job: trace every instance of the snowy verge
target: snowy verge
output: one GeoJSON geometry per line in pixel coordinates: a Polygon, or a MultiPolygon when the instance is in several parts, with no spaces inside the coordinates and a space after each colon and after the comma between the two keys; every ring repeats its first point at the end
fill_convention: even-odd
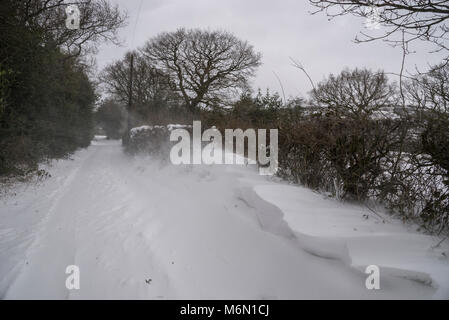
{"type": "MultiPolygon", "coordinates": [[[[285,185],[274,178],[261,177],[255,165],[174,166],[155,160],[152,156],[130,157],[123,153],[120,142],[97,139],[88,149],[76,153],[72,160],[59,161],[50,169],[51,177],[39,186],[32,187],[2,201],[0,211],[0,297],[7,299],[28,298],[51,299],[273,299],[427,299],[433,297],[435,292],[423,275],[411,274],[401,277],[382,273],[382,290],[367,290],[365,286],[366,273],[348,264],[348,251],[353,265],[364,265],[366,261],[386,265],[390,258],[384,255],[385,261],[377,259],[381,255],[372,250],[364,251],[357,247],[365,248],[362,241],[351,242],[346,239],[353,231],[356,214],[365,225],[358,226],[362,231],[371,227],[352,206],[324,199],[309,190],[285,185]],[[69,291],[65,286],[66,266],[79,265],[81,289],[69,291]],[[323,225],[314,226],[314,219],[307,214],[321,212],[329,217],[335,215],[336,228],[330,228],[328,219],[322,219],[323,225]],[[343,242],[331,241],[338,236],[343,242]],[[292,224],[296,216],[299,225],[292,224]]],[[[386,242],[396,225],[385,224],[386,242]]],[[[429,267],[436,268],[435,259],[429,260],[429,267]]],[[[397,236],[409,236],[410,232],[404,231],[397,236]]],[[[413,246],[421,258],[422,250],[413,246]]],[[[382,243],[382,233],[376,233],[382,243]]],[[[371,228],[378,230],[375,223],[371,228]]]]}
{"type": "Polygon", "coordinates": [[[308,189],[296,186],[270,184],[255,186],[254,189],[259,196],[281,209],[284,215],[284,219],[295,233],[302,247],[307,251],[322,257],[337,258],[362,271],[369,265],[379,265],[382,275],[396,276],[430,285],[437,289],[435,298],[449,299],[449,241],[439,243],[442,239],[413,231],[411,226],[407,226],[383,213],[382,219],[367,208],[359,205],[342,203],[314,192],[308,189]]]}

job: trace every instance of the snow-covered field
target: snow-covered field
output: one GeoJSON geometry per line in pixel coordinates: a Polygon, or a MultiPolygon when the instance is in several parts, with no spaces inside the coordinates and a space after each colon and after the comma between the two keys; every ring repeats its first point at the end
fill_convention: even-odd
{"type": "Polygon", "coordinates": [[[39,185],[16,185],[16,194],[0,198],[0,297],[7,299],[23,298],[92,299],[181,299],[220,298],[251,299],[350,298],[356,299],[449,298],[449,245],[447,241],[434,248],[440,239],[418,233],[413,226],[405,226],[384,214],[383,219],[364,207],[341,203],[301,187],[289,185],[276,179],[259,176],[257,168],[250,166],[171,166],[149,158],[128,158],[122,151],[119,141],[96,140],[88,149],[77,152],[71,160],[56,161],[49,170],[52,176],[39,185]],[[380,269],[380,290],[366,290],[365,283],[367,276],[364,272],[366,265],[378,265],[380,269]],[[80,289],[70,291],[65,287],[67,265],[77,265],[80,269],[80,289]]]}

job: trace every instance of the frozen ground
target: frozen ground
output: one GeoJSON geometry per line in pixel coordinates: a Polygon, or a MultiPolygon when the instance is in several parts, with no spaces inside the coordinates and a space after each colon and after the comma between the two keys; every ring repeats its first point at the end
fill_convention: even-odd
{"type": "Polygon", "coordinates": [[[347,298],[364,299],[449,298],[449,247],[446,242],[432,249],[440,240],[416,232],[386,216],[384,221],[366,208],[337,202],[304,188],[293,186],[259,175],[256,168],[248,166],[209,166],[175,167],[147,158],[130,159],[123,154],[119,142],[100,140],[87,149],[77,152],[71,160],[58,161],[49,170],[53,176],[40,185],[16,186],[17,194],[0,199],[0,297],[5,299],[26,298],[91,299],[105,298],[118,299],[220,298],[249,299],[347,298]],[[380,290],[366,290],[364,268],[372,264],[379,265],[381,274],[380,290]],[[67,291],[65,270],[68,265],[80,266],[80,290],[67,291]]]}

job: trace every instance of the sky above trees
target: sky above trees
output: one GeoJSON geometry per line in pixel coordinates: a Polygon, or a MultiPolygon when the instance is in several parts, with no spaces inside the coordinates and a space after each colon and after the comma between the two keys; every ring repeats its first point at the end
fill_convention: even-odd
{"type": "MultiPolygon", "coordinates": [[[[178,27],[228,30],[243,40],[247,40],[263,55],[262,63],[253,82],[253,88],[268,88],[281,92],[278,76],[281,81],[287,96],[305,95],[311,88],[309,81],[301,71],[293,68],[289,56],[302,63],[315,82],[320,81],[330,73],[338,73],[345,67],[366,67],[374,69],[383,69],[387,72],[399,73],[402,59],[402,48],[393,48],[381,42],[356,44],[352,41],[361,30],[368,31],[363,25],[364,19],[348,16],[339,17],[331,21],[323,14],[311,15],[310,12],[316,10],[305,0],[284,0],[280,1],[262,0],[143,0],[137,25],[136,20],[141,2],[140,0],[110,0],[129,12],[129,26],[121,30],[120,36],[124,46],[104,45],[99,48],[97,59],[99,69],[115,60],[121,59],[126,51],[142,46],[148,39],[163,31],[175,31],[178,27]]],[[[408,56],[406,62],[407,69],[414,73],[415,65],[423,71],[427,69],[427,65],[441,62],[442,54],[430,54],[431,47],[423,43],[416,42],[411,48],[417,52],[408,56]]]]}

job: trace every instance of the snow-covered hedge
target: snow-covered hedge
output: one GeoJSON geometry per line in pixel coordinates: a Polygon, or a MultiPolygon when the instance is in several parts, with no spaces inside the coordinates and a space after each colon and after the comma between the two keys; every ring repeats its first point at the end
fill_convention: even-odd
{"type": "Polygon", "coordinates": [[[423,153],[421,143],[421,134],[414,128],[410,128],[408,121],[392,120],[366,120],[362,122],[358,120],[330,118],[305,118],[298,127],[295,123],[285,122],[279,136],[279,175],[284,178],[317,190],[328,192],[339,198],[364,201],[371,200],[378,201],[405,220],[411,219],[419,223],[428,231],[437,233],[449,231],[449,181],[447,169],[440,165],[431,155],[423,153]]]}
{"type": "Polygon", "coordinates": [[[181,128],[188,129],[192,126],[176,124],[169,124],[167,125],[146,125],[133,128],[130,131],[130,139],[127,147],[127,151],[133,154],[148,154],[161,156],[162,158],[168,157],[171,145],[170,138],[170,133],[172,130],[181,128]]]}

